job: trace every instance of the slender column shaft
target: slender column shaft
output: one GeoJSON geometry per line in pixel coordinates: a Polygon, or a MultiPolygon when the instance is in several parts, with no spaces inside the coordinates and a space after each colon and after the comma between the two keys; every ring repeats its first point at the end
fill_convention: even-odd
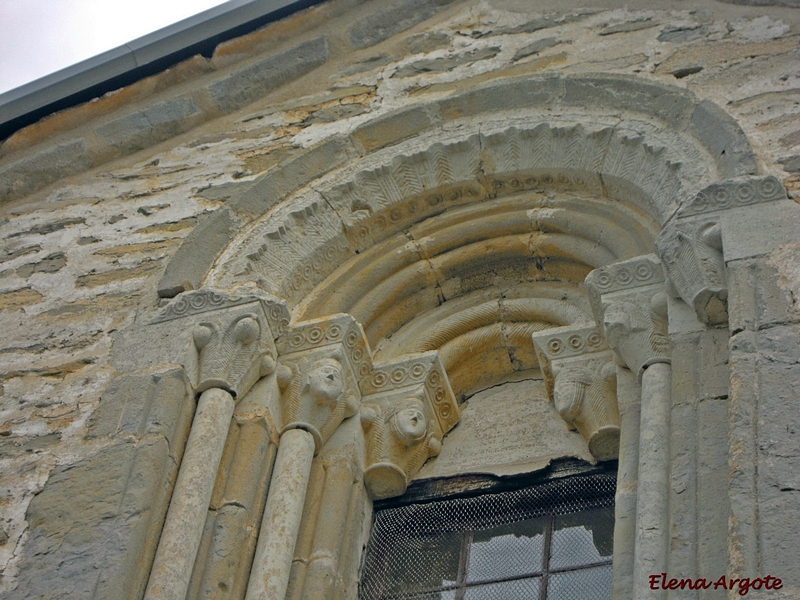
{"type": "Polygon", "coordinates": [[[198,405],[162,533],[145,595],[145,600],[185,600],[188,587],[197,553],[216,476],[235,405],[234,398],[228,392],[218,388],[212,388],[202,393],[198,405]]]}
{"type": "Polygon", "coordinates": [[[322,509],[323,513],[317,521],[313,544],[313,551],[310,558],[303,594],[305,598],[336,598],[336,591],[341,591],[341,576],[339,570],[340,551],[347,524],[347,520],[353,487],[353,473],[347,458],[342,458],[327,467],[322,509]]]}
{"type": "Polygon", "coordinates": [[[646,368],[642,376],[642,391],[638,481],[636,548],[634,567],[634,596],[637,600],[663,598],[667,593],[662,590],[650,590],[649,576],[666,571],[669,476],[669,428],[671,385],[671,365],[664,363],[656,363],[646,368]]]}
{"type": "Polygon", "coordinates": [[[639,439],[641,390],[635,375],[627,368],[617,367],[617,393],[620,415],[620,443],[617,488],[615,500],[615,515],[612,598],[616,600],[627,600],[632,597],[636,530],[636,512],[639,454],[639,439]]]}
{"type": "Polygon", "coordinates": [[[286,594],[296,542],[301,521],[315,447],[313,436],[303,429],[290,429],[282,434],[271,483],[245,600],[283,600],[286,594]]]}

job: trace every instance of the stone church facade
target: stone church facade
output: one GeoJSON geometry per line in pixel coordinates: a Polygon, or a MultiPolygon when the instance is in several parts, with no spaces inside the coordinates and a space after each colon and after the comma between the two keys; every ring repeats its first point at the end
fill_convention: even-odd
{"type": "Polygon", "coordinates": [[[333,0],[304,10],[102,98],[55,114],[10,136],[0,147],[0,598],[357,599],[373,518],[384,507],[497,490],[510,482],[554,482],[578,475],[615,474],[612,596],[616,599],[736,598],[742,589],[654,589],[652,576],[782,580],[747,592],[757,598],[800,598],[800,311],[800,118],[800,14],[792,3],[574,2],[333,0]]]}

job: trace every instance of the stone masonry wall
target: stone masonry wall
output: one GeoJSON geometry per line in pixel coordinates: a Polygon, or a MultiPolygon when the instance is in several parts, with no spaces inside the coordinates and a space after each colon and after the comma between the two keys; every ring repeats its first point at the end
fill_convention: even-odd
{"type": "MultiPolygon", "coordinates": [[[[45,531],[32,522],[33,509],[55,512],[57,503],[86,502],[79,492],[63,498],[44,497],[41,490],[68,471],[91,468],[93,458],[126,440],[140,442],[144,436],[120,429],[99,434],[90,426],[116,372],[109,353],[114,332],[132,323],[138,312],[157,305],[156,285],[169,258],[196,224],[255,178],[305,148],[374,120],[376,125],[355,142],[368,150],[386,138],[415,132],[414,120],[377,120],[394,109],[498,78],[538,73],[621,73],[689,88],[698,98],[711,100],[738,120],[753,146],[761,171],[781,178],[793,199],[800,196],[800,12],[790,6],[751,6],[706,0],[694,2],[641,1],[595,3],[503,1],[335,0],[221,46],[212,59],[195,58],[107,97],[53,116],[14,135],[0,146],[0,477],[0,597],[23,584],[17,577],[19,563],[68,538],[55,517],[45,531]]],[[[800,291],[800,246],[781,248],[778,283],[793,300],[800,291]]]]}

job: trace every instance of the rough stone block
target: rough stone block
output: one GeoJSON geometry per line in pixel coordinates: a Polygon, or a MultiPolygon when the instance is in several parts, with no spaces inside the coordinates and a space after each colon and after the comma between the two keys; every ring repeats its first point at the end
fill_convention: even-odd
{"type": "Polygon", "coordinates": [[[350,28],[348,32],[348,38],[353,48],[359,49],[374,45],[429,18],[454,0],[403,0],[399,2],[393,2],[389,7],[374,13],[356,21],[350,28]]]}
{"type": "Polygon", "coordinates": [[[778,6],[800,8],[800,0],[720,0],[720,1],[734,4],[756,6],[778,6]]]}
{"type": "Polygon", "coordinates": [[[729,287],[728,309],[729,315],[729,327],[732,332],[747,330],[757,330],[777,324],[797,321],[790,292],[779,285],[779,277],[775,269],[766,258],[739,260],[728,263],[727,268],[729,287]]]}
{"type": "Polygon", "coordinates": [[[651,82],[646,83],[623,76],[586,76],[565,79],[564,103],[591,106],[598,105],[649,113],[678,128],[682,128],[687,124],[694,106],[693,100],[691,95],[674,87],[651,82]]]}
{"type": "Polygon", "coordinates": [[[540,380],[526,380],[488,389],[474,395],[462,410],[459,425],[450,432],[440,454],[425,464],[415,479],[443,477],[464,473],[491,473],[502,475],[533,471],[544,467],[552,460],[567,457],[580,458],[590,463],[594,460],[589,452],[587,443],[578,432],[571,432],[548,398],[544,382],[540,380]]]}
{"type": "Polygon", "coordinates": [[[797,543],[797,533],[800,529],[800,454],[800,412],[797,408],[797,392],[800,387],[800,326],[778,326],[757,333],[757,343],[759,364],[758,439],[758,472],[759,534],[762,563],[760,573],[786,574],[786,579],[790,578],[800,563],[800,547],[797,543]]]}
{"type": "Polygon", "coordinates": [[[115,149],[130,152],[142,149],[187,130],[203,118],[200,109],[190,97],[183,96],[154,104],[136,112],[111,121],[96,128],[95,132],[106,143],[115,149]]]}
{"type": "Polygon", "coordinates": [[[27,278],[34,273],[52,273],[56,272],[65,266],[67,262],[66,255],[62,252],[57,252],[51,254],[36,262],[26,264],[16,269],[17,275],[23,278],[27,278]]]}
{"type": "Polygon", "coordinates": [[[562,43],[561,41],[553,37],[546,38],[543,38],[523,47],[516,52],[513,60],[518,60],[525,57],[540,53],[544,50],[562,43]]]}
{"type": "Polygon", "coordinates": [[[106,436],[118,437],[133,436],[140,438],[147,434],[159,434],[171,441],[179,415],[187,408],[182,404],[191,403],[188,380],[182,369],[174,369],[161,374],[149,374],[123,375],[113,380],[102,396],[100,404],[90,417],[87,428],[87,438],[106,436]]]}
{"type": "Polygon", "coordinates": [[[727,488],[728,484],[728,399],[708,399],[700,402],[696,415],[698,425],[696,454],[697,468],[697,554],[698,576],[713,573],[725,573],[727,566],[727,529],[729,512],[727,488]]]}
{"type": "Polygon", "coordinates": [[[757,170],[755,159],[746,137],[740,126],[724,111],[711,101],[706,100],[699,103],[695,108],[691,118],[690,131],[701,139],[717,160],[722,170],[723,176],[729,178],[747,175],[755,174],[757,170]]]}
{"type": "Polygon", "coordinates": [[[724,257],[726,262],[767,254],[780,245],[800,241],[800,205],[790,200],[778,200],[749,206],[738,207],[734,210],[724,211],[720,214],[720,222],[724,257]]]}
{"type": "Polygon", "coordinates": [[[163,298],[171,298],[182,292],[199,288],[212,263],[229,242],[238,227],[227,208],[222,208],[205,218],[186,239],[168,264],[158,286],[158,295],[163,298]]]}
{"type": "Polygon", "coordinates": [[[535,79],[505,81],[497,83],[442,100],[439,104],[441,117],[448,120],[472,116],[486,112],[515,109],[537,105],[552,105],[563,93],[564,80],[558,77],[544,77],[535,79]]]}
{"type": "Polygon", "coordinates": [[[424,73],[435,73],[442,72],[454,69],[459,66],[473,63],[477,61],[489,59],[494,57],[500,52],[501,48],[496,46],[474,50],[458,55],[454,56],[425,59],[399,67],[392,76],[399,78],[415,76],[424,73]]]}
{"type": "Polygon", "coordinates": [[[336,137],[324,142],[295,157],[282,163],[280,167],[272,170],[258,179],[239,196],[231,200],[230,205],[233,210],[249,218],[254,218],[263,214],[286,196],[311,180],[341,165],[355,153],[348,139],[336,137]]]}
{"type": "Polygon", "coordinates": [[[372,151],[398,142],[422,131],[431,126],[431,121],[424,109],[418,107],[390,114],[386,116],[372,121],[356,130],[352,135],[367,151],[372,151]]]}
{"type": "Polygon", "coordinates": [[[706,327],[697,319],[697,315],[693,308],[679,298],[668,297],[668,331],[671,336],[702,331],[706,327]]]}
{"type": "Polygon", "coordinates": [[[756,493],[756,478],[757,462],[755,432],[758,398],[758,380],[755,332],[745,331],[731,337],[730,343],[731,385],[729,404],[729,492],[730,508],[728,549],[729,559],[729,571],[737,576],[746,576],[759,572],[758,555],[758,511],[756,493]]]}
{"type": "Polygon", "coordinates": [[[671,411],[669,428],[670,432],[669,449],[670,471],[669,522],[670,541],[669,569],[686,577],[697,577],[695,560],[696,556],[695,534],[698,524],[695,510],[696,496],[698,491],[697,470],[695,462],[696,440],[698,426],[695,407],[687,404],[674,404],[671,411]]]}
{"type": "Polygon", "coordinates": [[[677,404],[687,403],[694,405],[704,399],[727,397],[729,392],[728,347],[728,329],[708,329],[699,332],[675,336],[671,336],[673,373],[673,402],[677,404]]]}
{"type": "Polygon", "coordinates": [[[8,596],[8,600],[72,600],[76,598],[111,599],[138,597],[143,589],[142,574],[146,575],[157,539],[153,532],[158,530],[167,506],[167,496],[161,492],[170,486],[176,472],[176,464],[165,438],[151,438],[145,442],[123,441],[73,465],[55,468],[43,490],[31,502],[27,514],[30,529],[24,557],[19,564],[18,587],[8,596]]]}
{"type": "Polygon", "coordinates": [[[0,197],[7,199],[21,196],[62,177],[83,171],[91,166],[93,162],[85,140],[78,139],[51,147],[0,168],[0,197]]]}
{"type": "Polygon", "coordinates": [[[420,54],[430,52],[437,49],[448,47],[451,42],[451,37],[447,33],[441,32],[427,32],[409,37],[407,43],[409,52],[413,54],[420,54]]]}
{"type": "Polygon", "coordinates": [[[214,105],[221,111],[227,113],[238,109],[269,93],[279,87],[306,74],[326,62],[329,52],[327,40],[322,36],[302,43],[297,46],[279,54],[273,55],[236,70],[223,77],[214,80],[207,88],[214,105]]]}

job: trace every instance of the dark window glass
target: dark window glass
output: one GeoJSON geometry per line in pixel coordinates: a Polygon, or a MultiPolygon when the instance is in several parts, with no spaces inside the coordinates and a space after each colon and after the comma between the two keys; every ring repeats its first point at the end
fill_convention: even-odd
{"type": "Polygon", "coordinates": [[[378,511],[366,557],[360,600],[524,600],[605,600],[611,597],[611,565],[614,517],[613,502],[615,479],[610,473],[559,479],[512,491],[409,505],[378,511]]]}

